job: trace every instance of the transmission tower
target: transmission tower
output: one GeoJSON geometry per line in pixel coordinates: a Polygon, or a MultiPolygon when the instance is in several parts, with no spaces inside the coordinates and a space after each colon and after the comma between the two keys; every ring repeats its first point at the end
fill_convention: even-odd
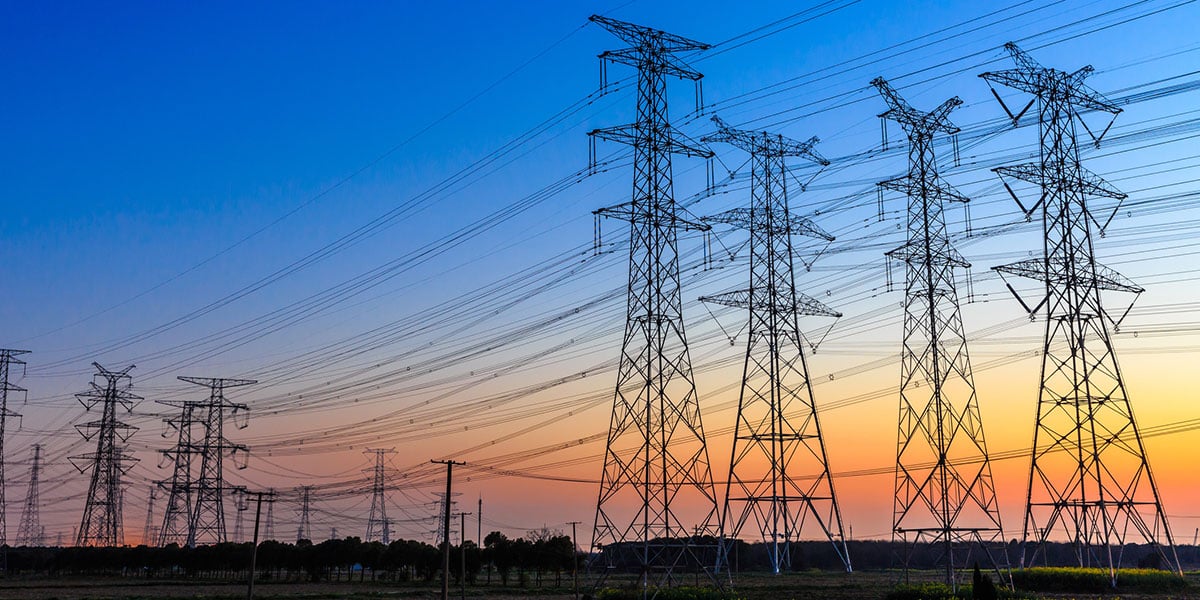
{"type": "Polygon", "coordinates": [[[142,535],[142,545],[151,546],[155,544],[157,539],[153,521],[154,502],[156,498],[156,494],[162,482],[153,482],[150,488],[145,520],[142,535]]]}
{"type": "Polygon", "coordinates": [[[752,167],[751,205],[704,219],[750,230],[750,288],[700,298],[706,302],[749,309],[749,333],[725,499],[721,520],[722,538],[736,539],[748,521],[753,521],[775,573],[791,569],[791,545],[800,539],[800,527],[810,515],[824,537],[831,542],[848,572],[851,568],[803,348],[804,341],[798,322],[799,315],[838,317],[842,316],[813,298],[795,290],[792,234],[807,235],[831,241],[835,239],[807,219],[791,216],[788,205],[785,157],[802,157],[823,167],[830,163],[813,150],[817,137],[802,143],[770,133],[733,129],[714,116],[718,131],[701,141],[729,143],[751,154],[752,167]]]}
{"type": "Polygon", "coordinates": [[[126,453],[121,445],[139,428],[117,420],[117,406],[121,406],[128,412],[132,411],[133,401],[143,399],[130,392],[132,364],[121,371],[109,371],[97,363],[92,363],[98,372],[93,379],[90,390],[76,395],[86,409],[101,405],[101,419],[77,425],[77,429],[86,441],[96,440],[96,449],[93,453],[70,457],[71,462],[81,473],[90,468],[80,461],[90,462],[92,474],[82,519],[77,532],[76,545],[110,547],[123,545],[122,506],[122,489],[121,478],[136,459],[126,453]]]}
{"type": "Polygon", "coordinates": [[[158,546],[165,546],[173,543],[182,546],[187,544],[189,539],[189,527],[192,510],[193,478],[192,473],[193,458],[198,450],[192,438],[196,408],[202,404],[194,401],[160,401],[160,403],[178,407],[181,413],[176,417],[163,419],[168,428],[163,434],[164,438],[173,429],[177,433],[178,441],[173,449],[162,450],[163,458],[172,462],[174,467],[169,486],[164,488],[168,494],[162,525],[157,541],[158,546]]]}
{"type": "Polygon", "coordinates": [[[229,402],[224,395],[225,389],[255,384],[254,380],[186,377],[178,377],[179,380],[207,387],[210,391],[209,399],[198,406],[204,414],[203,421],[204,440],[198,449],[200,456],[200,470],[195,486],[194,503],[190,517],[188,532],[188,546],[193,547],[204,540],[214,543],[221,543],[227,541],[223,498],[226,492],[237,488],[227,485],[224,478],[224,458],[228,455],[239,469],[245,467],[244,457],[248,450],[245,445],[232,443],[225,437],[224,428],[227,413],[239,429],[246,427],[247,405],[229,402]],[[243,459],[242,463],[235,462],[240,455],[243,459]]]}
{"type": "Polygon", "coordinates": [[[233,538],[232,542],[239,543],[244,541],[243,517],[245,512],[249,507],[249,500],[244,490],[240,488],[233,489],[236,514],[233,538]]]}
{"type": "Polygon", "coordinates": [[[265,521],[264,534],[264,540],[275,540],[275,534],[273,510],[275,502],[276,492],[275,488],[268,488],[267,492],[268,502],[267,513],[265,521]]]}
{"type": "Polygon", "coordinates": [[[671,585],[677,578],[674,569],[709,568],[717,558],[704,556],[698,544],[702,535],[715,535],[713,524],[717,511],[716,497],[683,323],[677,229],[709,230],[706,224],[686,220],[673,199],[671,153],[711,158],[712,152],[670,127],[667,111],[666,79],[669,75],[698,82],[702,76],[673,54],[706,49],[710,46],[657,30],[593,15],[590,19],[629,44],[629,48],[601,53],[602,65],[612,61],[638,68],[637,119],[633,124],[592,131],[591,136],[632,145],[635,165],[632,202],[596,211],[598,215],[628,220],[631,226],[627,318],[592,539],[606,572],[617,570],[638,572],[645,590],[671,585]],[[673,507],[681,504],[698,511],[699,520],[683,520],[673,507]]]}
{"type": "Polygon", "coordinates": [[[390,544],[390,522],[386,514],[385,458],[386,454],[395,454],[395,449],[368,449],[363,452],[375,455],[375,464],[373,469],[365,472],[371,472],[373,476],[372,491],[372,498],[365,541],[380,541],[385,545],[390,544]]]}
{"type": "Polygon", "coordinates": [[[1002,526],[955,283],[954,269],[971,267],[950,243],[943,210],[946,201],[969,201],[939,178],[933,143],[936,134],[954,135],[960,130],[949,121],[949,113],[963,102],[955,96],[928,113],[911,107],[882,77],[872,81],[890,109],[879,116],[900,123],[909,140],[909,170],[906,175],[877,184],[882,188],[907,194],[907,242],[886,255],[905,264],[905,289],[897,459],[892,539],[901,543],[906,576],[913,551],[923,544],[936,549],[948,586],[957,587],[956,571],[973,565],[972,550],[981,550],[1002,580],[1008,578],[1002,526]],[[993,551],[1004,553],[998,560],[993,551]]]}
{"type": "Polygon", "coordinates": [[[43,529],[40,523],[39,477],[40,473],[42,444],[33,444],[32,461],[31,465],[24,509],[17,536],[17,545],[29,547],[44,545],[43,529]]]}
{"type": "Polygon", "coordinates": [[[20,415],[12,411],[8,407],[9,392],[23,393],[27,390],[12,383],[10,377],[10,370],[13,365],[25,366],[25,362],[16,357],[30,352],[25,350],[0,349],[0,547],[7,544],[6,506],[5,493],[6,481],[4,466],[5,461],[4,450],[4,441],[6,430],[6,422],[9,417],[19,417],[20,415]]]}
{"type": "Polygon", "coordinates": [[[1102,233],[1112,216],[1103,221],[1100,206],[1088,203],[1088,198],[1106,198],[1119,202],[1127,196],[1081,166],[1076,125],[1077,121],[1098,145],[1107,128],[1097,138],[1079,114],[1086,111],[1116,115],[1122,110],[1083,82],[1094,71],[1089,65],[1071,73],[1044,67],[1011,43],[1005,46],[1018,67],[980,75],[984,80],[1032,94],[1030,103],[1015,115],[1000,101],[1014,122],[1037,103],[1041,162],[996,168],[1001,178],[1025,181],[1041,188],[1041,199],[1028,210],[1017,200],[1028,217],[1041,207],[1044,240],[1044,256],[994,268],[999,274],[1031,278],[1045,285],[1045,298],[1030,311],[1032,317],[1044,306],[1046,321],[1034,440],[1023,529],[1022,565],[1046,560],[1044,545],[1057,531],[1073,544],[1078,565],[1107,567],[1114,586],[1126,544],[1137,538],[1154,547],[1163,563],[1181,573],[1172,537],[1118,364],[1107,324],[1119,324],[1103,307],[1100,292],[1119,291],[1139,294],[1145,290],[1095,260],[1092,235],[1093,223],[1102,233]]]}
{"type": "Polygon", "coordinates": [[[296,511],[300,518],[300,522],[297,532],[297,542],[307,539],[311,541],[310,511],[311,505],[311,496],[312,486],[303,486],[296,488],[299,495],[299,506],[296,511]]]}

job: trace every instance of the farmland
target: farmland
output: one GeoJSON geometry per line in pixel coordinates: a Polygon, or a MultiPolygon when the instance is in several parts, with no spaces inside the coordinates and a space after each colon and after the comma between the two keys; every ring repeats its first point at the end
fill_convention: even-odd
{"type": "MultiPolygon", "coordinates": [[[[17,600],[54,598],[63,600],[90,599],[120,599],[135,600],[157,598],[229,599],[246,597],[245,583],[233,581],[200,581],[173,579],[140,580],[132,577],[31,577],[0,580],[0,597],[17,600]]],[[[816,570],[784,575],[740,574],[732,587],[732,597],[750,600],[817,598],[836,600],[868,598],[886,598],[900,580],[900,574],[894,571],[867,571],[850,574],[816,570]]],[[[441,590],[436,583],[424,582],[407,583],[374,581],[368,579],[360,582],[262,582],[255,585],[255,598],[347,599],[394,598],[436,598],[441,590]]],[[[1183,586],[1159,589],[1149,585],[1113,593],[1080,590],[1076,591],[1020,592],[1019,597],[1047,599],[1151,598],[1163,600],[1200,599],[1200,572],[1189,572],[1183,586]]],[[[505,600],[530,597],[548,600],[570,600],[574,598],[567,579],[562,587],[537,587],[533,584],[502,586],[498,584],[467,586],[467,597],[494,600],[505,600]]],[[[910,574],[910,582],[933,581],[939,576],[937,572],[923,571],[910,574]]],[[[452,588],[452,597],[459,597],[460,590],[455,584],[452,588]]],[[[581,597],[588,592],[587,585],[581,582],[581,597]]]]}

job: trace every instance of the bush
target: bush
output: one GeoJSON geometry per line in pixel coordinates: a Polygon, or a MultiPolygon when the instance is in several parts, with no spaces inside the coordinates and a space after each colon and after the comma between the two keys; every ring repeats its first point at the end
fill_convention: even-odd
{"type": "MultiPolygon", "coordinates": [[[[691,587],[679,587],[675,588],[661,588],[652,595],[655,600],[736,600],[726,592],[718,589],[691,587]]],[[[627,588],[619,589],[607,588],[599,591],[595,596],[596,600],[641,600],[642,596],[641,588],[627,588]]]]}
{"type": "Polygon", "coordinates": [[[905,584],[899,585],[885,596],[887,600],[967,600],[971,598],[969,591],[961,587],[956,594],[949,585],[938,582],[931,582],[919,584],[905,584]]]}
{"type": "MultiPolygon", "coordinates": [[[[1049,592],[1078,592],[1101,593],[1111,590],[1109,571],[1105,569],[1068,567],[1041,567],[1013,571],[1013,579],[1014,587],[1025,590],[1049,592]]],[[[1117,589],[1124,591],[1139,591],[1149,593],[1188,589],[1189,583],[1173,572],[1149,569],[1119,569],[1117,575],[1117,589]]]]}

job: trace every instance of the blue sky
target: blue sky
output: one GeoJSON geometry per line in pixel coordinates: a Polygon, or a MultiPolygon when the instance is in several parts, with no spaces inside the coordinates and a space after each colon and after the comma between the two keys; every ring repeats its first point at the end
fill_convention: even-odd
{"type": "MultiPolygon", "coordinates": [[[[9,2],[0,9],[0,54],[4,56],[0,157],[6,177],[0,233],[3,346],[31,349],[25,424],[7,448],[17,471],[34,440],[52,445],[50,476],[67,483],[49,530],[68,530],[83,502],[66,455],[83,451],[70,424],[87,417],[70,395],[84,388],[94,359],[114,368],[137,362],[133,380],[146,400],[130,419],[140,425],[127,526],[139,522],[149,480],[165,477],[152,451],[165,447],[156,400],[194,393],[174,380],[175,375],[262,377],[265,386],[244,392],[250,405],[277,407],[237,434],[254,448],[279,450],[313,437],[296,432],[347,424],[356,449],[278,458],[285,467],[317,472],[331,486],[357,476],[363,443],[397,445],[396,469],[475,446],[477,436],[505,440],[505,448],[470,455],[481,462],[602,431],[608,404],[573,408],[567,400],[611,388],[611,368],[521,401],[529,415],[479,413],[484,433],[457,433],[421,408],[430,398],[468,380],[477,386],[433,403],[447,412],[464,409],[471,398],[498,396],[616,359],[623,308],[620,294],[593,306],[588,301],[625,285],[620,226],[604,224],[609,253],[591,258],[592,209],[625,201],[631,170],[619,162],[421,262],[408,254],[585,167],[588,129],[629,121],[634,111],[628,88],[575,107],[598,87],[597,54],[620,43],[585,19],[598,12],[723,46],[692,63],[704,73],[704,99],[735,126],[767,127],[798,139],[819,135],[822,154],[840,159],[793,205],[823,209],[822,225],[846,239],[801,279],[856,324],[833,334],[813,363],[821,372],[847,371],[898,351],[898,298],[883,291],[883,251],[899,244],[901,198],[888,198],[888,220],[875,220],[873,183],[906,170],[897,126],[889,153],[878,153],[881,103],[866,82],[888,76],[915,107],[928,109],[957,93],[967,104],[952,117],[963,129],[992,127],[1002,113],[976,73],[1009,65],[999,45],[1016,38],[1043,63],[1069,70],[1094,63],[1096,89],[1144,91],[1170,85],[1155,81],[1195,71],[1194,3],[1024,2],[1005,8],[972,2],[826,2],[820,17],[779,21],[808,7],[787,3],[562,2],[468,3],[451,10],[436,3],[130,3],[102,5],[9,2]],[[425,203],[340,251],[181,325],[120,348],[111,343],[171,322],[282,269],[435,187],[425,203]],[[427,378],[378,384],[393,396],[366,406],[347,406],[385,365],[415,363],[441,347],[464,348],[491,335],[513,343],[432,368],[427,378]],[[391,261],[400,261],[392,277],[295,320],[267,326],[264,316],[391,261]],[[439,183],[569,106],[573,111],[506,156],[445,191],[439,183]],[[502,297],[522,270],[559,263],[560,284],[540,279],[529,299],[502,297]],[[526,332],[524,324],[578,306],[562,327],[526,332]],[[398,323],[404,335],[370,346],[366,332],[398,323]],[[235,348],[204,337],[224,330],[253,335],[235,348]],[[319,386],[356,385],[345,398],[321,397],[319,386]],[[461,314],[447,308],[464,292],[480,304],[461,314]],[[310,385],[311,404],[288,395],[310,385]],[[401,434],[422,422],[432,434],[401,434]]],[[[1152,287],[1154,305],[1191,303],[1190,231],[1169,229],[1196,216],[1186,203],[1172,210],[1118,219],[1099,253],[1117,255],[1121,272],[1152,287]]],[[[1195,142],[1189,131],[1149,132],[1145,140],[1162,144],[1114,154],[1094,150],[1088,166],[1141,198],[1195,188],[1195,142]]],[[[734,288],[743,278],[742,264],[684,275],[695,361],[719,363],[701,377],[701,398],[736,376],[737,351],[721,333],[741,327],[734,312],[709,313],[692,301],[703,292],[734,288]]],[[[1017,217],[986,169],[1035,151],[1032,128],[981,134],[962,168],[945,167],[947,177],[978,202],[976,225],[1008,223],[1017,217]]],[[[1003,237],[957,241],[977,267],[979,301],[967,309],[969,331],[1021,319],[1020,310],[986,269],[1037,249],[1037,230],[1017,224],[1003,237]]],[[[1131,318],[1166,332],[1158,342],[1130,338],[1129,370],[1158,396],[1185,397],[1197,387],[1185,380],[1166,390],[1159,369],[1195,355],[1193,333],[1161,308],[1131,318]]],[[[1130,104],[1111,135],[1194,119],[1195,90],[1130,104]]],[[[702,162],[678,159],[676,196],[699,215],[744,203],[745,190],[736,183],[704,199],[702,162]]],[[[1036,347],[1040,326],[1032,325],[980,343],[980,361],[1036,347]]],[[[886,366],[827,386],[831,401],[896,383],[896,370],[886,366]]],[[[707,116],[692,115],[692,88],[672,82],[670,108],[678,126],[695,138],[708,131],[707,116]]],[[[1028,399],[1032,362],[1025,359],[979,377],[993,397],[1010,395],[1008,379],[1018,376],[1028,399]]],[[[505,496],[512,483],[480,483],[468,490],[510,499],[508,524],[528,522],[547,512],[505,496]]],[[[851,432],[858,416],[894,413],[893,396],[830,417],[830,431],[851,432]]],[[[594,488],[549,489],[580,501],[551,515],[559,522],[590,519],[594,488]]],[[[287,487],[295,482],[262,464],[237,474],[247,485],[287,487]]],[[[594,443],[556,473],[598,475],[594,443]]],[[[1001,440],[1008,448],[1028,437],[1029,408],[1001,440]]],[[[1156,424],[1187,417],[1168,404],[1145,409],[1156,424]]],[[[718,147],[721,176],[745,160],[739,151],[718,147]]],[[[327,501],[348,516],[364,511],[347,492],[327,501]]],[[[887,465],[887,443],[880,455],[846,460],[850,467],[887,465]]],[[[861,510],[859,532],[879,530],[866,505],[861,510]]],[[[723,233],[717,247],[734,250],[745,240],[723,233]]],[[[1005,411],[981,391],[985,417],[1005,411]]],[[[731,421],[727,406],[709,418],[715,429],[731,421]]],[[[700,240],[685,238],[685,251],[696,260],[700,240]]],[[[610,66],[610,80],[630,77],[627,67],[610,66]]],[[[527,467],[549,461],[539,454],[514,464],[527,467]]],[[[398,500],[414,511],[424,496],[398,500]]],[[[601,157],[621,151],[602,143],[601,157]]],[[[895,428],[882,420],[882,440],[895,428]]]]}

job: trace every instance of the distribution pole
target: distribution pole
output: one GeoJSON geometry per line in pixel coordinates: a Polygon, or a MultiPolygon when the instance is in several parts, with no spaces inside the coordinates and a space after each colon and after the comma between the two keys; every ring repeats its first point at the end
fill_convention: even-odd
{"type": "Polygon", "coordinates": [[[262,509],[262,503],[265,496],[268,500],[268,510],[273,503],[275,494],[273,489],[265,491],[244,492],[247,496],[251,495],[256,497],[256,509],[253,534],[251,558],[248,581],[248,591],[247,596],[248,600],[253,600],[254,590],[253,592],[256,569],[256,560],[259,541],[259,528],[262,509]]]}
{"type": "Polygon", "coordinates": [[[1040,187],[1040,199],[1028,209],[1012,194],[1029,218],[1041,208],[1044,256],[994,268],[999,274],[1031,278],[1043,285],[1045,296],[1029,314],[1036,315],[1041,308],[1046,321],[1036,419],[1023,528],[1022,565],[1048,560],[1045,546],[1057,532],[1073,545],[1079,567],[1105,567],[1115,588],[1123,554],[1135,535],[1153,548],[1164,565],[1182,574],[1169,526],[1117,360],[1108,327],[1120,324],[1102,305],[1102,292],[1142,293],[1143,289],[1095,260],[1092,225],[1102,234],[1118,209],[1102,210],[1088,198],[1107,198],[1118,203],[1127,197],[1081,165],[1076,123],[1084,128],[1097,146],[1108,127],[1096,137],[1081,113],[1118,115],[1122,109],[1083,83],[1094,70],[1089,65],[1071,73],[1044,67],[1012,43],[1004,45],[1017,66],[1013,69],[980,74],[984,80],[1033,95],[1027,107],[1014,115],[993,90],[1014,123],[1036,102],[1039,118],[1040,162],[995,168],[1011,194],[1010,180],[1019,180],[1040,187]]]}
{"type": "Polygon", "coordinates": [[[460,581],[461,599],[465,600],[466,594],[466,550],[465,541],[466,543],[465,517],[472,514],[468,512],[460,512],[460,574],[461,576],[460,581]]]}
{"type": "Polygon", "coordinates": [[[593,15],[590,19],[628,44],[627,48],[601,53],[602,64],[619,63],[637,68],[637,118],[635,123],[591,131],[592,136],[632,146],[635,157],[632,201],[595,211],[596,216],[618,218],[631,224],[626,321],[593,532],[593,546],[599,548],[603,572],[596,585],[611,571],[629,571],[638,575],[644,596],[675,583],[677,569],[703,570],[711,577],[716,548],[707,556],[701,551],[705,537],[693,535],[693,524],[715,541],[716,495],[684,327],[677,237],[679,229],[709,231],[709,225],[685,218],[686,213],[673,199],[671,154],[710,158],[713,152],[674,129],[668,120],[666,84],[668,75],[697,82],[703,77],[675,55],[707,49],[708,45],[654,29],[593,15]],[[698,513],[686,518],[677,511],[680,505],[698,513]]]}
{"type": "Polygon", "coordinates": [[[956,287],[954,269],[970,266],[951,245],[944,215],[945,202],[969,200],[940,179],[933,146],[935,134],[955,135],[960,130],[949,121],[949,113],[963,102],[954,96],[929,113],[911,107],[882,77],[871,81],[890,108],[879,117],[900,123],[909,140],[909,169],[906,175],[879,183],[880,188],[907,194],[907,241],[886,255],[906,265],[897,459],[892,537],[901,544],[906,578],[913,552],[924,543],[940,548],[944,582],[957,590],[957,571],[972,565],[971,551],[979,549],[1002,580],[1008,580],[1008,566],[998,505],[956,287]],[[1002,552],[1000,560],[992,553],[1002,552]]]}
{"type": "MultiPolygon", "coordinates": [[[[5,461],[4,448],[4,442],[6,431],[6,422],[8,417],[19,417],[20,415],[12,411],[8,407],[9,392],[16,392],[24,393],[26,390],[12,383],[11,370],[12,365],[25,366],[25,362],[16,357],[30,352],[26,350],[0,349],[0,547],[5,547],[7,543],[6,506],[5,494],[6,482],[4,466],[5,461]]],[[[6,571],[6,565],[0,565],[6,571]]]]}
{"type": "MultiPolygon", "coordinates": [[[[830,242],[835,238],[807,219],[790,214],[785,157],[801,157],[823,168],[830,163],[813,149],[817,137],[801,142],[766,132],[733,129],[714,116],[718,131],[701,139],[708,143],[729,143],[749,153],[753,164],[750,208],[739,208],[704,219],[750,230],[750,288],[700,298],[707,302],[749,310],[749,331],[724,504],[720,520],[722,542],[735,541],[748,521],[752,521],[760,540],[765,544],[773,573],[791,569],[791,546],[799,540],[801,524],[811,522],[830,543],[847,572],[852,569],[805,355],[804,340],[799,324],[799,316],[841,317],[839,313],[795,288],[793,235],[805,235],[830,242]]],[[[727,564],[728,544],[723,543],[718,565],[727,564]]]]}
{"type": "Polygon", "coordinates": [[[572,521],[568,523],[572,526],[572,570],[573,592],[574,599],[578,600],[579,593],[578,584],[578,555],[577,532],[576,527],[582,522],[576,521],[572,521]]]}
{"type": "Polygon", "coordinates": [[[430,460],[435,464],[443,464],[447,466],[446,487],[443,516],[442,541],[444,545],[443,562],[442,600],[449,600],[450,541],[449,535],[450,527],[450,516],[452,489],[452,478],[453,466],[467,464],[463,462],[459,462],[452,460],[430,460]]]}
{"type": "Polygon", "coordinates": [[[92,364],[98,370],[88,391],[77,394],[79,401],[89,410],[99,404],[102,414],[100,419],[77,425],[77,429],[87,441],[96,440],[96,450],[92,453],[69,457],[73,465],[82,473],[90,468],[92,472],[85,506],[76,539],[76,546],[90,546],[113,547],[123,544],[122,512],[122,475],[132,467],[133,458],[121,446],[138,428],[116,419],[118,404],[128,412],[132,411],[134,401],[143,399],[129,392],[131,385],[130,366],[121,371],[110,371],[96,363],[92,364]]]}

